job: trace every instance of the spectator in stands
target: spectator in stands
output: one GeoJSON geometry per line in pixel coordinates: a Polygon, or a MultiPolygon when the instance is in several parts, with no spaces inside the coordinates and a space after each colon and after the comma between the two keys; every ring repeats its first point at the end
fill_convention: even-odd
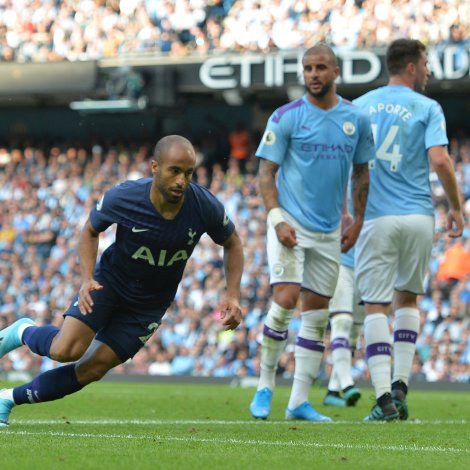
{"type": "Polygon", "coordinates": [[[251,157],[251,137],[250,133],[243,123],[239,122],[233,130],[229,132],[228,139],[230,147],[230,151],[229,158],[237,162],[239,166],[241,173],[245,174],[245,168],[247,160],[251,157]]]}
{"type": "Polygon", "coordinates": [[[409,3],[370,1],[310,2],[294,0],[261,1],[203,0],[199,1],[181,0],[176,2],[152,0],[133,2],[73,2],[69,0],[53,3],[28,0],[22,2],[3,2],[0,8],[0,61],[38,62],[62,60],[90,60],[144,53],[183,56],[193,52],[200,54],[224,51],[254,51],[267,52],[274,49],[307,48],[322,40],[334,47],[350,50],[365,47],[382,46],[398,37],[416,37],[429,38],[429,43],[458,46],[455,66],[460,67],[465,45],[468,44],[470,28],[470,8],[467,2],[442,2],[434,3],[421,0],[409,3]]]}

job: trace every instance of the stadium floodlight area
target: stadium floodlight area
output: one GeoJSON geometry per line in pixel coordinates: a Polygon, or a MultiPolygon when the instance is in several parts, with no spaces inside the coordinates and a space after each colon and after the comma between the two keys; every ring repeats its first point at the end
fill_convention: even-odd
{"type": "Polygon", "coordinates": [[[69,105],[70,109],[83,113],[92,113],[115,112],[137,112],[142,111],[147,108],[148,100],[145,96],[142,96],[137,99],[126,99],[104,100],[94,100],[72,101],[69,105]]]}

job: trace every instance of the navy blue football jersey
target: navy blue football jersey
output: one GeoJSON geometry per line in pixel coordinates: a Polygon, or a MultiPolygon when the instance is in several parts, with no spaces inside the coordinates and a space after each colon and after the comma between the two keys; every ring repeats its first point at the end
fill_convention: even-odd
{"type": "Polygon", "coordinates": [[[194,183],[189,184],[181,210],[173,220],[164,219],[153,205],[150,199],[151,178],[145,178],[135,181],[127,181],[107,191],[103,197],[90,214],[90,222],[95,230],[101,232],[113,224],[117,224],[116,240],[102,255],[96,269],[95,275],[104,277],[125,301],[134,303],[138,306],[153,308],[167,308],[173,300],[187,262],[202,235],[206,232],[215,243],[221,244],[228,239],[234,230],[234,224],[228,217],[221,202],[206,189],[194,183]]]}

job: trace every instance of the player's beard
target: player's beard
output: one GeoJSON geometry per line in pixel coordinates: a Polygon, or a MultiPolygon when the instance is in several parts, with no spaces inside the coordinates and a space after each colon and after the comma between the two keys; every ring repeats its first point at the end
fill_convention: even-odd
{"type": "Polygon", "coordinates": [[[165,201],[166,202],[170,204],[179,204],[183,200],[185,192],[185,188],[181,188],[183,194],[179,195],[174,194],[169,190],[172,189],[164,186],[160,183],[161,184],[157,184],[157,187],[162,196],[165,201]]]}
{"type": "Polygon", "coordinates": [[[327,82],[322,86],[318,92],[311,92],[310,87],[306,87],[308,92],[312,97],[317,98],[322,98],[327,95],[332,88],[334,82],[327,82]]]}
{"type": "Polygon", "coordinates": [[[424,81],[420,80],[421,81],[417,81],[414,85],[414,91],[415,91],[421,94],[425,94],[426,84],[424,81]]]}

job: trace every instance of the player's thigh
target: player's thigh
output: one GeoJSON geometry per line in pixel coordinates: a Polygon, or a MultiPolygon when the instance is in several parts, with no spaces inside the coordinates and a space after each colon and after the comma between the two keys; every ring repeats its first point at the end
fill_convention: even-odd
{"type": "Polygon", "coordinates": [[[77,363],[76,372],[78,381],[83,385],[99,380],[111,369],[122,362],[115,352],[107,345],[95,339],[91,343],[87,350],[77,363]]]}
{"type": "Polygon", "coordinates": [[[165,311],[161,309],[140,309],[134,306],[123,305],[114,312],[112,320],[108,322],[106,326],[96,334],[96,339],[109,346],[123,362],[134,356],[145,344],[148,340],[159,327],[165,311]]]}
{"type": "Polygon", "coordinates": [[[61,362],[73,361],[81,357],[92,341],[95,335],[95,331],[86,324],[76,318],[70,316],[66,316],[58,334],[55,337],[51,345],[50,354],[52,358],[61,362]]]}
{"type": "Polygon", "coordinates": [[[340,233],[338,229],[337,231],[330,233],[315,233],[310,235],[309,246],[305,248],[305,255],[304,270],[302,282],[302,288],[311,291],[324,297],[332,298],[337,284],[340,265],[339,261],[340,257],[340,233]]]}
{"type": "Polygon", "coordinates": [[[362,300],[367,303],[390,303],[392,300],[398,262],[399,236],[398,218],[394,216],[386,216],[365,221],[358,240],[355,246],[355,273],[358,289],[362,300]]]}
{"type": "Polygon", "coordinates": [[[330,299],[329,310],[332,314],[340,312],[352,312],[354,307],[354,272],[355,271],[351,268],[340,264],[338,279],[333,297],[330,299]]]}
{"type": "Polygon", "coordinates": [[[298,246],[291,248],[285,247],[278,239],[274,229],[268,224],[267,239],[267,253],[271,284],[288,283],[293,283],[300,284],[302,279],[304,260],[304,252],[302,248],[298,246]]]}
{"type": "Polygon", "coordinates": [[[408,291],[416,294],[420,294],[424,293],[425,287],[425,277],[427,273],[432,248],[434,229],[434,217],[425,215],[411,215],[402,217],[400,221],[401,227],[401,237],[396,281],[395,288],[400,291],[408,291]]]}
{"type": "Polygon", "coordinates": [[[103,285],[103,289],[90,292],[94,304],[91,312],[83,316],[78,307],[78,293],[74,296],[68,309],[64,314],[65,319],[60,331],[52,344],[51,351],[62,357],[69,351],[74,358],[79,357],[85,352],[98,331],[102,328],[110,321],[119,302],[117,295],[109,286],[105,280],[99,279],[100,283],[103,285]]]}

